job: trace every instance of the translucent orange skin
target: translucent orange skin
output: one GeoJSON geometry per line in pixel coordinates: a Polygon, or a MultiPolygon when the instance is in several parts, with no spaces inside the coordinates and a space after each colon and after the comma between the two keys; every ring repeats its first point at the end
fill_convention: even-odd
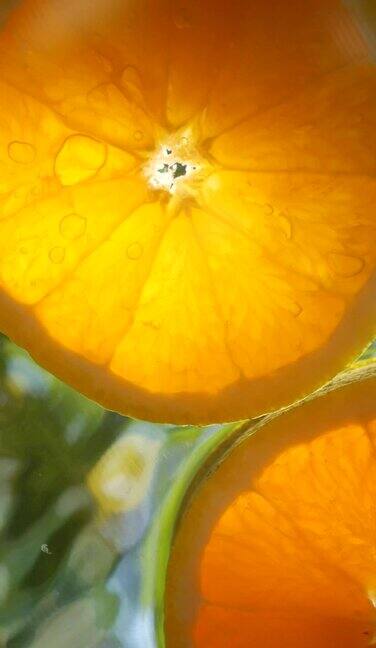
{"type": "Polygon", "coordinates": [[[185,5],[168,0],[79,0],[71,4],[56,0],[23,0],[0,34],[0,329],[30,351],[41,364],[103,405],[143,419],[184,423],[206,423],[251,417],[295,400],[331,376],[364,347],[374,332],[376,316],[376,69],[370,46],[354,16],[339,0],[294,0],[193,0],[185,5]],[[176,194],[152,186],[149,170],[154,159],[159,179],[158,152],[176,144],[186,159],[198,160],[196,173],[180,180],[176,194]]]}
{"type": "Polygon", "coordinates": [[[179,522],[168,569],[165,609],[166,647],[173,648],[302,648],[358,648],[374,643],[376,632],[375,600],[376,594],[376,535],[375,518],[376,484],[376,379],[369,379],[363,383],[337,391],[279,417],[238,446],[195,492],[179,522]]]}

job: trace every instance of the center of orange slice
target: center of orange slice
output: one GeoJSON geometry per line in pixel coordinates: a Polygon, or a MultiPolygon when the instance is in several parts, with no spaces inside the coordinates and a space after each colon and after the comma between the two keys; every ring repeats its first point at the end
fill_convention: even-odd
{"type": "Polygon", "coordinates": [[[153,152],[145,155],[147,160],[143,168],[148,185],[154,192],[159,192],[159,198],[166,206],[167,211],[171,214],[178,214],[180,210],[200,201],[200,194],[204,180],[209,176],[212,170],[212,166],[199,151],[200,142],[194,127],[190,126],[175,132],[164,131],[156,124],[155,126],[157,133],[162,132],[157,138],[157,144],[153,152]]]}
{"type": "Polygon", "coordinates": [[[157,145],[144,169],[149,185],[154,189],[164,190],[173,195],[187,196],[195,197],[207,163],[203,159],[197,150],[197,142],[192,129],[188,128],[176,133],[165,133],[159,138],[163,142],[157,145]]]}

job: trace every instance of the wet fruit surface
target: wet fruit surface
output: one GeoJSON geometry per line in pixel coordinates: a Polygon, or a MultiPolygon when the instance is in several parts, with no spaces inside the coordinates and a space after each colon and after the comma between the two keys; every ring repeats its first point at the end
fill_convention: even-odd
{"type": "Polygon", "coordinates": [[[184,5],[167,0],[97,1],[81,0],[68,9],[56,0],[24,0],[10,16],[0,36],[0,144],[0,327],[62,378],[104,405],[141,418],[185,422],[233,420],[251,416],[297,399],[340,369],[371,337],[375,322],[376,70],[370,46],[355,16],[338,0],[307,1],[303,13],[298,2],[194,1],[184,5]]]}

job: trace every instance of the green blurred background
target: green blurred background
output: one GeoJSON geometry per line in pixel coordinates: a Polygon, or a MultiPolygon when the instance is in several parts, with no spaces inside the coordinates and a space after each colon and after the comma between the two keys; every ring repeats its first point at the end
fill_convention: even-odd
{"type": "Polygon", "coordinates": [[[166,426],[134,421],[108,411],[85,398],[36,365],[27,354],[4,337],[0,338],[0,646],[17,647],[60,648],[69,642],[70,648],[114,647],[147,648],[154,646],[152,607],[142,602],[142,589],[145,578],[144,542],[153,519],[187,457],[218,430],[219,426],[200,428],[166,426]]]}

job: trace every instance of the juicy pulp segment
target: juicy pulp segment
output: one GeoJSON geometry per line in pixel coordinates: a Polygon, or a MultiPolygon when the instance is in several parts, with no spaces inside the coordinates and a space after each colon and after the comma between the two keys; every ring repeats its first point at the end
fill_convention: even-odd
{"type": "Polygon", "coordinates": [[[224,648],[231,644],[239,648],[257,645],[263,648],[310,646],[356,648],[371,644],[375,637],[376,535],[374,508],[376,489],[375,437],[376,427],[376,379],[371,378],[361,383],[340,389],[274,419],[230,451],[193,492],[178,522],[167,574],[165,602],[166,645],[181,648],[195,647],[224,648]]]}

